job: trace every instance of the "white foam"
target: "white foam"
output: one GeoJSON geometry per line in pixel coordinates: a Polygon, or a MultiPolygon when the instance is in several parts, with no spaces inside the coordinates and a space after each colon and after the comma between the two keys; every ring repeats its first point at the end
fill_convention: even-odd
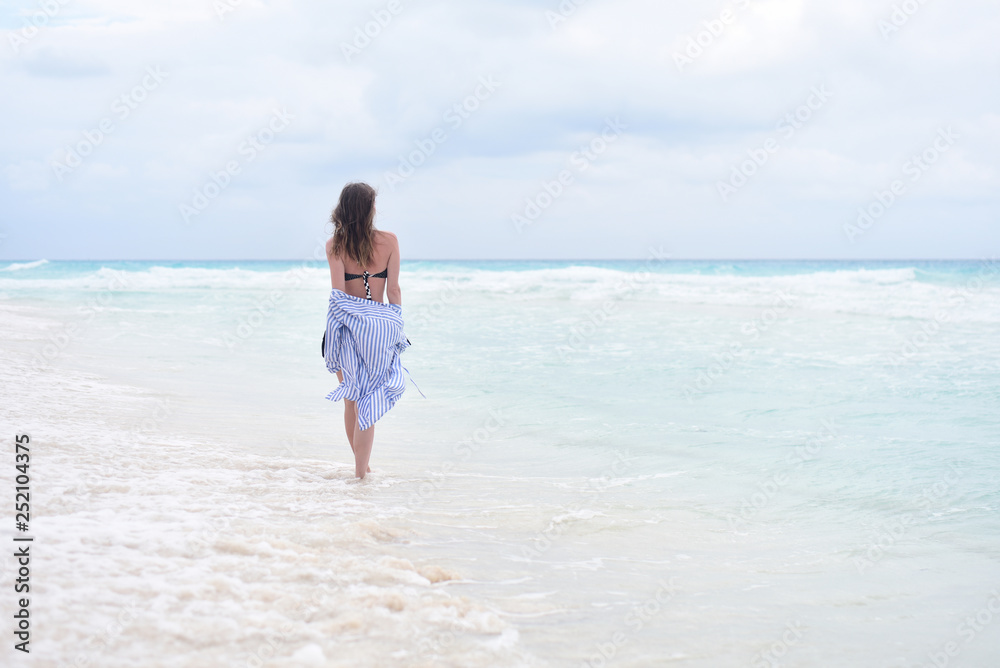
{"type": "MultiPolygon", "coordinates": [[[[897,318],[931,318],[945,309],[956,320],[1000,322],[1000,288],[994,275],[983,284],[955,285],[920,280],[914,267],[827,270],[785,275],[751,276],[727,274],[645,273],[606,267],[579,266],[507,271],[444,265],[433,269],[403,270],[401,279],[407,299],[407,317],[434,316],[458,304],[467,305],[487,299],[516,299],[521,305],[558,302],[596,308],[609,302],[634,301],[662,306],[737,307],[760,311],[791,302],[796,313],[855,314],[897,318]],[[956,293],[967,293],[959,309],[955,309],[956,293]]],[[[281,298],[294,293],[325,294],[329,289],[329,276],[326,267],[298,265],[284,270],[158,266],[126,271],[104,267],[81,275],[41,278],[0,278],[0,289],[23,292],[37,290],[52,294],[70,294],[74,291],[92,292],[176,294],[181,297],[191,291],[222,291],[256,295],[260,299],[276,294],[281,298]]],[[[38,262],[8,267],[29,268],[38,262]]]]}
{"type": "MultiPolygon", "coordinates": [[[[0,349],[0,429],[5,434],[26,433],[31,436],[32,533],[43,548],[33,564],[39,580],[34,618],[47,635],[36,651],[46,665],[69,665],[85,654],[90,665],[146,666],[150,656],[169,656],[173,665],[257,665],[257,659],[274,666],[328,665],[329,657],[357,665],[386,662],[395,652],[412,652],[424,636],[451,633],[465,639],[443,649],[449,662],[486,666],[524,662],[525,656],[505,622],[488,607],[441,585],[459,576],[432,563],[415,563],[394,546],[405,538],[400,509],[383,506],[372,493],[396,483],[384,474],[358,485],[350,467],[312,458],[255,456],[223,443],[195,442],[171,431],[170,399],[69,369],[36,369],[25,354],[0,349]]],[[[12,308],[0,324],[0,338],[24,323],[12,308]]],[[[13,489],[13,465],[0,470],[0,486],[13,489]]],[[[15,565],[5,558],[0,574],[5,582],[15,565]]],[[[10,596],[0,602],[6,617],[10,596]]],[[[11,530],[5,526],[2,538],[9,541],[11,530]]]]}
{"type": "Polygon", "coordinates": [[[6,267],[0,268],[0,271],[19,271],[32,269],[47,264],[49,260],[43,259],[25,263],[12,263],[6,267]]]}
{"type": "Polygon", "coordinates": [[[458,268],[444,266],[431,273],[414,272],[403,277],[406,293],[417,295],[418,308],[442,311],[455,304],[469,305],[485,298],[516,299],[521,308],[532,303],[579,303],[582,308],[600,309],[602,305],[632,301],[662,307],[677,305],[693,307],[737,307],[762,311],[791,302],[796,313],[849,314],[898,318],[931,318],[944,309],[957,321],[1000,322],[1000,287],[994,277],[982,285],[960,283],[953,285],[920,280],[914,267],[826,270],[794,274],[761,276],[649,272],[645,274],[614,268],[580,266],[510,271],[458,268]],[[964,289],[968,294],[960,309],[953,309],[956,293],[964,289]]]}
{"type": "Polygon", "coordinates": [[[230,290],[315,289],[329,284],[329,269],[300,265],[290,269],[277,271],[266,271],[238,268],[168,267],[154,266],[138,271],[104,267],[85,273],[58,277],[11,279],[0,279],[0,287],[10,289],[87,290],[110,290],[118,292],[135,292],[220,289],[230,290]]]}

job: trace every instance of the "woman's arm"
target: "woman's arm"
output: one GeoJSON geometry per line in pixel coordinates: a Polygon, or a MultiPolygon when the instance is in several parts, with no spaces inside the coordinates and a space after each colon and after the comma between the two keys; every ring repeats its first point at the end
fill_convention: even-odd
{"type": "Polygon", "coordinates": [[[388,263],[388,273],[386,285],[386,295],[389,303],[394,304],[401,305],[401,291],[399,283],[400,256],[398,240],[395,234],[386,232],[389,237],[391,245],[391,251],[388,263]]]}
{"type": "Polygon", "coordinates": [[[346,286],[345,279],[345,272],[343,262],[337,257],[332,254],[333,248],[333,237],[326,243],[326,253],[331,274],[331,281],[332,289],[336,289],[344,291],[346,286]]]}

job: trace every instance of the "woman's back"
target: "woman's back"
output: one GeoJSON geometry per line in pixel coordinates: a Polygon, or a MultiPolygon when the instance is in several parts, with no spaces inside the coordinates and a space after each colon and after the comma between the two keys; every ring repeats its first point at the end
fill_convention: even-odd
{"type": "Polygon", "coordinates": [[[371,260],[368,266],[360,266],[355,260],[345,255],[333,255],[333,238],[327,244],[327,254],[330,264],[333,288],[341,289],[348,294],[360,298],[368,297],[365,285],[364,271],[368,271],[367,283],[369,287],[371,300],[383,302],[387,286],[389,287],[389,302],[400,303],[398,281],[399,262],[398,243],[396,236],[390,232],[375,230],[374,235],[371,260]]]}

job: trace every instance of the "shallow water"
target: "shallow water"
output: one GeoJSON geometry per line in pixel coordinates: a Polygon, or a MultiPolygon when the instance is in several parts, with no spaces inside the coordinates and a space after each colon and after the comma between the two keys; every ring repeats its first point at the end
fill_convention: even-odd
{"type": "MultiPolygon", "coordinates": [[[[941,263],[663,262],[630,263],[410,263],[403,265],[404,315],[412,343],[403,360],[428,399],[412,388],[377,427],[371,479],[356,483],[340,407],[323,399],[336,384],[318,356],[329,280],[325,267],[292,263],[18,263],[0,267],[3,438],[26,432],[32,436],[34,665],[152,666],[530,665],[857,666],[990,665],[1000,656],[1000,503],[1000,265],[994,262],[941,263]]],[[[0,598],[4,618],[13,612],[13,595],[0,598]]],[[[3,466],[2,485],[13,487],[12,466],[3,466]]]]}

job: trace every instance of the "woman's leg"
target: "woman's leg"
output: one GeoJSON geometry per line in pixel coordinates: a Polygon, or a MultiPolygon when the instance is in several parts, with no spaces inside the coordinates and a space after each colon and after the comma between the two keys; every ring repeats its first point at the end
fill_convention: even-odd
{"type": "Polygon", "coordinates": [[[372,449],[374,437],[374,425],[363,431],[356,424],[354,436],[354,448],[356,463],[356,477],[362,480],[365,476],[366,472],[370,472],[368,465],[372,449]]]}
{"type": "MultiPolygon", "coordinates": [[[[357,461],[358,453],[355,446],[357,439],[356,433],[357,425],[357,415],[356,402],[345,399],[345,428],[348,435],[348,440],[357,461]]],[[[367,472],[371,472],[370,467],[367,467],[367,472]]],[[[370,445],[369,447],[369,456],[370,454],[370,445]]],[[[367,456],[366,458],[366,467],[367,465],[367,456]]]]}
{"type": "Polygon", "coordinates": [[[353,452],[354,452],[354,432],[357,421],[356,406],[355,402],[345,399],[345,411],[344,415],[345,429],[350,444],[353,452]]]}
{"type": "MultiPolygon", "coordinates": [[[[344,418],[346,434],[353,453],[357,456],[354,444],[354,436],[357,423],[357,415],[356,402],[344,398],[345,409],[344,418]]],[[[337,370],[338,381],[343,382],[342,372],[337,370]]],[[[366,471],[370,473],[370,466],[366,471]]]]}

